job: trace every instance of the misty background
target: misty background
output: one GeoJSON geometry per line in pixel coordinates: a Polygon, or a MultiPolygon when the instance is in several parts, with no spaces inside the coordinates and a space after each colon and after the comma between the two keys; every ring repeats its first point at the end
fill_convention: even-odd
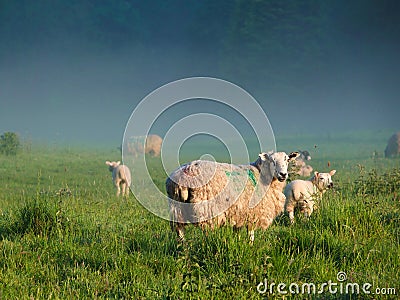
{"type": "MultiPolygon", "coordinates": [[[[155,89],[171,81],[194,76],[209,76],[227,80],[247,90],[263,107],[276,134],[325,134],[362,130],[399,130],[400,86],[400,1],[358,1],[274,0],[270,1],[240,0],[233,1],[197,0],[144,1],[135,0],[115,1],[72,0],[12,1],[0,0],[0,132],[12,131],[30,139],[50,142],[120,144],[126,123],[135,107],[144,97],[155,89]]],[[[182,105],[174,115],[181,117],[192,112],[193,107],[182,105]]]]}

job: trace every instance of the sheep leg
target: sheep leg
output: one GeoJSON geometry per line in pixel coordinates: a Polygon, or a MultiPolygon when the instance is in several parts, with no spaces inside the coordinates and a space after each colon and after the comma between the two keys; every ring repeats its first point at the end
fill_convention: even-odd
{"type": "Polygon", "coordinates": [[[116,181],[115,183],[116,189],[117,187],[117,191],[116,195],[119,196],[121,191],[120,186],[120,181],[116,181]]]}
{"type": "Polygon", "coordinates": [[[185,240],[185,231],[183,229],[183,225],[179,223],[176,223],[175,228],[176,234],[178,235],[178,239],[180,242],[184,242],[185,240]]]}
{"type": "Polygon", "coordinates": [[[184,224],[175,222],[174,221],[170,221],[170,225],[172,230],[176,232],[178,237],[178,241],[183,242],[185,241],[184,232],[184,224]]]}
{"type": "Polygon", "coordinates": [[[295,221],[294,218],[294,209],[293,205],[288,205],[286,208],[286,210],[288,213],[291,225],[292,223],[293,225],[295,221]]]}
{"type": "Polygon", "coordinates": [[[293,224],[295,223],[294,215],[294,211],[290,211],[292,212],[289,212],[289,215],[290,223],[293,224]]]}
{"type": "Polygon", "coordinates": [[[124,182],[121,183],[122,189],[122,195],[125,196],[126,196],[126,183],[124,182]]]}
{"type": "Polygon", "coordinates": [[[311,215],[313,211],[313,206],[312,204],[308,204],[306,208],[305,208],[303,213],[304,217],[309,218],[310,218],[311,215]]]}
{"type": "Polygon", "coordinates": [[[185,241],[184,232],[183,226],[179,226],[177,229],[177,233],[180,241],[184,242],[185,241]]]}
{"type": "Polygon", "coordinates": [[[251,230],[249,234],[250,242],[250,244],[253,244],[254,243],[255,235],[254,230],[251,230]]]}
{"type": "Polygon", "coordinates": [[[247,226],[247,229],[249,238],[249,242],[252,246],[253,245],[255,238],[255,233],[253,228],[249,226],[247,226]]]}
{"type": "Polygon", "coordinates": [[[125,184],[125,196],[128,197],[129,195],[129,188],[128,184],[125,184]]]}

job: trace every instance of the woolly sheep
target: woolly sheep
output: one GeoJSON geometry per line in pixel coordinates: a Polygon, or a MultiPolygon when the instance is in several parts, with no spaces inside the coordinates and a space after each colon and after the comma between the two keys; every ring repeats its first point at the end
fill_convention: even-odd
{"type": "Polygon", "coordinates": [[[117,189],[117,194],[115,195],[119,196],[122,188],[122,195],[124,196],[128,196],[129,194],[129,188],[131,184],[131,175],[130,171],[128,167],[120,164],[120,161],[114,162],[106,161],[106,165],[108,165],[109,169],[112,173],[112,179],[114,184],[117,189]]]}
{"type": "Polygon", "coordinates": [[[142,136],[132,136],[132,137],[128,139],[128,145],[127,143],[128,152],[132,154],[136,157],[140,154],[148,154],[154,157],[156,157],[160,156],[162,141],[163,141],[161,137],[153,134],[154,135],[142,136]]]}
{"type": "Polygon", "coordinates": [[[396,132],[398,133],[393,134],[388,141],[387,146],[385,149],[384,154],[385,152],[385,157],[387,158],[400,156],[400,132],[396,132]]]}
{"type": "Polygon", "coordinates": [[[289,214],[290,221],[293,225],[294,221],[294,209],[298,208],[302,214],[303,213],[305,217],[310,217],[314,209],[315,199],[322,196],[323,193],[328,189],[333,187],[332,177],[336,172],[336,170],[332,170],[328,173],[324,173],[314,172],[314,176],[307,180],[295,180],[289,183],[285,188],[284,193],[286,197],[285,207],[285,211],[289,214]]]}
{"type": "Polygon", "coordinates": [[[313,170],[313,168],[309,165],[306,164],[305,161],[311,160],[311,156],[309,152],[306,150],[302,150],[304,151],[299,150],[300,155],[298,156],[294,162],[294,168],[293,173],[305,177],[310,176],[313,170]]]}
{"type": "Polygon", "coordinates": [[[287,170],[289,161],[294,159],[300,154],[293,152],[288,155],[284,152],[271,152],[260,154],[257,160],[249,165],[236,165],[200,160],[194,161],[181,166],[166,179],[166,188],[169,199],[171,219],[171,229],[177,233],[180,240],[184,240],[184,226],[189,222],[204,228],[208,227],[212,228],[229,224],[236,228],[246,226],[250,236],[250,241],[254,242],[254,230],[258,228],[265,229],[269,227],[277,215],[283,212],[285,200],[283,189],[288,175],[287,170]]]}

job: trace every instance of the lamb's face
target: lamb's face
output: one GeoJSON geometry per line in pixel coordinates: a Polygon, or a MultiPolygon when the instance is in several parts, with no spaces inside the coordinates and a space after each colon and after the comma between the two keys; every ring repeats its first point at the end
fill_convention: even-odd
{"type": "Polygon", "coordinates": [[[288,177],[288,168],[289,162],[293,160],[300,155],[298,152],[293,152],[288,155],[284,152],[276,152],[274,153],[270,152],[268,153],[262,153],[258,156],[260,156],[262,162],[261,167],[269,170],[270,174],[275,178],[281,182],[285,181],[288,177]]]}
{"type": "Polygon", "coordinates": [[[112,172],[113,172],[114,169],[120,165],[120,161],[116,162],[114,162],[106,161],[106,165],[110,166],[109,167],[109,171],[112,172]]]}
{"type": "Polygon", "coordinates": [[[314,181],[319,190],[322,191],[332,188],[333,186],[332,176],[336,173],[336,170],[333,170],[328,173],[323,173],[315,172],[314,175],[314,181]]]}

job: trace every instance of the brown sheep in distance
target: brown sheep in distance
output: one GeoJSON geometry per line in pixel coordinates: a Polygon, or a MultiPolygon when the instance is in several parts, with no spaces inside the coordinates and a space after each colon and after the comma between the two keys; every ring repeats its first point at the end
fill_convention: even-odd
{"type": "Polygon", "coordinates": [[[161,137],[153,134],[154,135],[142,136],[134,136],[128,139],[127,144],[127,148],[129,153],[135,155],[133,156],[137,156],[140,154],[148,154],[154,157],[156,157],[160,156],[161,151],[162,141],[163,141],[161,137]]]}
{"type": "Polygon", "coordinates": [[[385,157],[387,158],[398,157],[400,154],[400,132],[397,132],[391,136],[387,144],[387,146],[385,150],[385,157]]]}

